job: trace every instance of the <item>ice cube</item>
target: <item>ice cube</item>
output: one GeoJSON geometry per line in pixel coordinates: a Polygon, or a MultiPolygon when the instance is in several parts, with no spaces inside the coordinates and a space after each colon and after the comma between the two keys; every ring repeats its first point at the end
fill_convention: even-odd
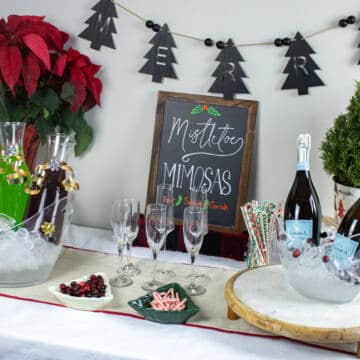
{"type": "Polygon", "coordinates": [[[12,218],[5,214],[0,213],[0,232],[2,232],[12,228],[16,223],[16,221],[12,218]]]}
{"type": "Polygon", "coordinates": [[[30,236],[29,231],[25,228],[20,228],[16,233],[16,234],[18,238],[18,239],[29,240],[30,236]]]}

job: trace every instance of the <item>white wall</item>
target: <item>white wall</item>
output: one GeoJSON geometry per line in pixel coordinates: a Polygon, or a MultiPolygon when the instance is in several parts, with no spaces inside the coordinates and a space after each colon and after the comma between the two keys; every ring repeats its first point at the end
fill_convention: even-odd
{"type": "MultiPolygon", "coordinates": [[[[73,46],[90,55],[94,62],[104,65],[101,75],[104,82],[102,108],[87,115],[95,129],[95,142],[90,151],[80,159],[71,161],[82,189],[76,196],[76,223],[94,226],[108,226],[111,200],[125,196],[133,196],[145,201],[149,168],[157,90],[163,90],[205,94],[212,83],[211,75],[217,64],[213,61],[217,54],[216,47],[208,48],[196,42],[175,38],[178,47],[174,52],[179,64],[175,66],[179,80],[166,79],[163,85],[153,84],[149,76],[137,73],[144,62],[143,56],[149,49],[148,42],[153,35],[142,23],[119,9],[116,24],[118,34],[114,36],[117,50],[103,48],[100,52],[89,49],[89,42],[75,37],[84,27],[84,21],[94,12],[90,9],[97,0],[14,0],[0,2],[0,15],[27,14],[46,15],[48,20],[73,35],[73,46]]],[[[294,176],[296,156],[295,149],[296,134],[308,130],[313,136],[313,148],[311,159],[313,179],[319,193],[324,215],[332,215],[332,181],[323,171],[318,149],[323,135],[338,114],[345,110],[354,89],[354,80],[360,80],[360,66],[355,65],[360,57],[360,52],[357,47],[360,40],[359,26],[350,26],[344,29],[337,29],[314,38],[309,42],[317,54],[313,57],[322,70],[317,72],[327,86],[310,89],[311,95],[298,97],[295,90],[281,91],[281,86],[286,77],[281,72],[289,59],[284,57],[287,48],[264,47],[244,48],[240,51],[246,60],[244,68],[249,77],[246,82],[252,94],[241,97],[260,101],[250,197],[262,200],[283,200],[286,196],[294,176]]],[[[160,23],[167,22],[171,30],[222,40],[232,37],[235,42],[271,41],[276,37],[292,36],[298,30],[304,34],[315,31],[351,14],[359,16],[359,0],[304,0],[300,1],[276,0],[226,0],[220,1],[194,0],[120,0],[126,5],[148,18],[160,23]]]]}

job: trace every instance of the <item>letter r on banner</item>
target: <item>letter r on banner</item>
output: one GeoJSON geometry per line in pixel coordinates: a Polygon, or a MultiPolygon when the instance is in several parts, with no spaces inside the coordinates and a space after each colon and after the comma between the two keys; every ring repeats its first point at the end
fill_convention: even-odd
{"type": "Polygon", "coordinates": [[[235,77],[233,73],[234,73],[235,65],[233,62],[227,62],[223,64],[223,78],[230,77],[233,82],[235,82],[235,77]]]}
{"type": "Polygon", "coordinates": [[[309,75],[309,73],[305,67],[307,61],[305,56],[298,56],[293,58],[294,66],[296,73],[300,68],[304,73],[305,75],[309,75]]]}

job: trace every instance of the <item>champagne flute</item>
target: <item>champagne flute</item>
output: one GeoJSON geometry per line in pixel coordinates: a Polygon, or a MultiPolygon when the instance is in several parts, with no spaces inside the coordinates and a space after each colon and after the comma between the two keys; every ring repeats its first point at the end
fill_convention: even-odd
{"type": "Polygon", "coordinates": [[[141,271],[139,267],[134,264],[135,263],[130,262],[131,252],[134,240],[135,240],[138,234],[139,228],[140,205],[140,201],[133,199],[126,199],[125,201],[131,204],[132,208],[131,225],[131,229],[129,233],[128,240],[126,246],[127,246],[127,250],[126,263],[123,268],[123,273],[128,276],[134,276],[139,275],[141,271]]]}
{"type": "Polygon", "coordinates": [[[112,209],[112,213],[111,224],[113,229],[114,235],[114,240],[116,241],[119,255],[119,266],[116,277],[110,280],[110,284],[115,287],[125,287],[130,285],[134,282],[123,274],[123,250],[128,240],[129,234],[131,229],[132,204],[125,200],[118,200],[113,203],[112,209]]]}
{"type": "Polygon", "coordinates": [[[157,257],[159,252],[161,248],[164,244],[166,237],[166,226],[167,220],[166,215],[167,207],[162,204],[149,204],[146,208],[145,222],[146,228],[146,234],[149,247],[151,248],[154,262],[153,269],[153,276],[152,280],[147,282],[142,285],[142,289],[146,291],[154,291],[163,284],[156,279],[156,273],[157,257]]]}
{"type": "MultiPolygon", "coordinates": [[[[199,188],[201,189],[192,188],[190,191],[190,201],[189,206],[192,207],[199,207],[203,209],[204,211],[204,230],[203,234],[204,236],[208,234],[208,211],[209,201],[207,195],[207,191],[204,189],[199,188]]],[[[203,284],[208,284],[211,280],[211,279],[208,275],[199,273],[197,273],[193,276],[195,276],[197,281],[203,284]]],[[[194,275],[190,274],[185,278],[189,279],[194,275]]]]}
{"type": "Polygon", "coordinates": [[[192,275],[190,278],[190,282],[185,288],[191,296],[195,296],[203,294],[207,291],[202,285],[196,285],[196,272],[194,264],[197,255],[198,255],[203,242],[204,234],[204,222],[205,212],[203,208],[197,207],[188,207],[184,209],[183,228],[183,233],[185,245],[188,252],[190,256],[192,268],[192,275]]]}
{"type": "MultiPolygon", "coordinates": [[[[157,186],[156,199],[156,203],[165,205],[167,209],[166,237],[163,248],[163,253],[166,257],[166,240],[169,234],[175,229],[174,218],[174,200],[173,189],[172,185],[168,184],[160,184],[157,186]]],[[[158,274],[164,278],[174,278],[176,275],[174,271],[164,268],[158,270],[158,274]]]]}

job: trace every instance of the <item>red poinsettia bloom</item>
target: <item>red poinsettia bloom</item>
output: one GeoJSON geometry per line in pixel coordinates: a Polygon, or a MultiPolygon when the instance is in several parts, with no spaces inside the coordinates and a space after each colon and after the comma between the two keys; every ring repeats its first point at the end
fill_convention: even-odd
{"type": "Polygon", "coordinates": [[[92,63],[88,57],[71,48],[65,48],[69,35],[45,21],[43,16],[26,16],[11,15],[6,20],[0,18],[0,121],[25,121],[32,129],[36,129],[42,141],[46,141],[46,136],[56,131],[73,134],[76,140],[75,154],[79,155],[85,151],[93,140],[93,130],[84,117],[84,113],[96,105],[100,105],[100,96],[102,89],[102,82],[96,77],[101,67],[92,63]]]}
{"type": "Polygon", "coordinates": [[[102,90],[102,82],[94,76],[100,71],[100,66],[92,63],[88,57],[71,48],[66,51],[64,51],[56,58],[52,72],[59,77],[65,77],[72,84],[74,91],[69,100],[71,107],[70,107],[72,111],[77,111],[82,105],[85,111],[86,111],[96,105],[100,105],[100,94],[102,90]]]}
{"type": "Polygon", "coordinates": [[[100,66],[93,64],[88,57],[71,48],[65,51],[64,46],[70,36],[44,20],[43,16],[26,16],[10,15],[7,20],[0,19],[0,68],[2,80],[9,88],[12,94],[16,96],[16,88],[24,87],[29,98],[37,91],[40,77],[47,79],[50,85],[54,84],[53,79],[47,75],[52,74],[57,77],[57,84],[68,82],[73,86],[73,94],[68,100],[72,112],[78,111],[82,107],[85,112],[96,105],[100,105],[100,95],[102,88],[102,82],[94,76],[99,72],[100,66]]]}

